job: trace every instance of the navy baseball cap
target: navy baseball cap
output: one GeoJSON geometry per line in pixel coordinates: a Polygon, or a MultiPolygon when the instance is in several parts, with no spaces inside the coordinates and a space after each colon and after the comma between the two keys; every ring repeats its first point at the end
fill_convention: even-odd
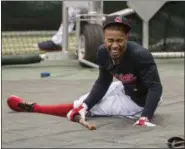
{"type": "Polygon", "coordinates": [[[113,24],[120,24],[124,26],[125,30],[126,34],[127,33],[131,30],[131,26],[130,22],[126,17],[119,15],[115,15],[113,16],[107,16],[105,22],[104,20],[103,29],[104,29],[113,24]]]}

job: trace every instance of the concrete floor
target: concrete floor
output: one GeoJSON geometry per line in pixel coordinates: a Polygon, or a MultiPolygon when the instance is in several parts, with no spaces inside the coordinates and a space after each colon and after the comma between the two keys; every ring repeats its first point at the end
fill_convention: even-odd
{"type": "Polygon", "coordinates": [[[7,107],[6,100],[8,96],[13,94],[21,97],[27,101],[40,103],[41,104],[47,104],[68,103],[73,101],[83,94],[90,90],[98,74],[97,69],[87,69],[81,68],[76,60],[66,59],[62,61],[46,61],[39,64],[12,66],[3,66],[2,69],[2,147],[5,148],[128,148],[143,148],[147,147],[156,148],[166,148],[167,139],[174,136],[184,135],[184,59],[162,60],[157,60],[159,70],[164,89],[163,96],[163,102],[158,110],[154,122],[158,125],[154,128],[149,128],[133,127],[134,120],[107,117],[95,118],[90,118],[88,121],[97,125],[97,131],[90,131],[78,124],[70,122],[65,118],[41,114],[25,113],[17,113],[13,112],[7,107]],[[45,71],[50,72],[52,77],[44,78],[40,78],[40,73],[45,71]]]}

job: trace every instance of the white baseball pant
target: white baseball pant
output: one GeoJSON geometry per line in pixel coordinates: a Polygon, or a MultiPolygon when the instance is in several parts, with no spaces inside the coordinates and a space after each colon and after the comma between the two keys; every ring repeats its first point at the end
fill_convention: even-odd
{"type": "MultiPolygon", "coordinates": [[[[68,10],[68,19],[69,17],[68,22],[68,32],[69,34],[72,33],[73,29],[75,25],[76,16],[77,12],[77,9],[70,7],[68,10]]],[[[53,35],[51,40],[55,43],[55,44],[60,45],[62,46],[63,38],[63,24],[61,24],[60,27],[55,35],[53,35]]]]}
{"type": "MultiPolygon", "coordinates": [[[[90,111],[91,116],[111,116],[122,117],[126,117],[130,118],[135,119],[139,118],[141,114],[142,113],[143,107],[138,106],[136,103],[131,100],[130,96],[126,95],[124,91],[124,87],[122,83],[123,82],[117,81],[111,84],[107,92],[100,102],[95,105],[90,111]]],[[[78,105],[82,104],[84,100],[85,100],[89,93],[87,93],[79,98],[79,99],[74,101],[75,108],[76,107],[78,107],[78,105]]]]}

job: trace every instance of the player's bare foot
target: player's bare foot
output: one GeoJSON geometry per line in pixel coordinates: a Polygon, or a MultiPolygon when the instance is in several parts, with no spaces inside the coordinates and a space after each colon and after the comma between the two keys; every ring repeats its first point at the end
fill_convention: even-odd
{"type": "Polygon", "coordinates": [[[19,97],[13,95],[9,97],[8,96],[7,103],[10,109],[14,110],[12,111],[21,112],[32,112],[33,110],[33,105],[34,107],[35,103],[27,103],[25,102],[19,97]]]}

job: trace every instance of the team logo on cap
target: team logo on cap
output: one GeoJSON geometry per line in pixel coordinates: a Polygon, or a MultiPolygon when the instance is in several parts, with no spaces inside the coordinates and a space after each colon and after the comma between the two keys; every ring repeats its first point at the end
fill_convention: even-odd
{"type": "Polygon", "coordinates": [[[118,16],[120,17],[117,17],[115,18],[115,22],[122,22],[122,17],[118,16]]]}

